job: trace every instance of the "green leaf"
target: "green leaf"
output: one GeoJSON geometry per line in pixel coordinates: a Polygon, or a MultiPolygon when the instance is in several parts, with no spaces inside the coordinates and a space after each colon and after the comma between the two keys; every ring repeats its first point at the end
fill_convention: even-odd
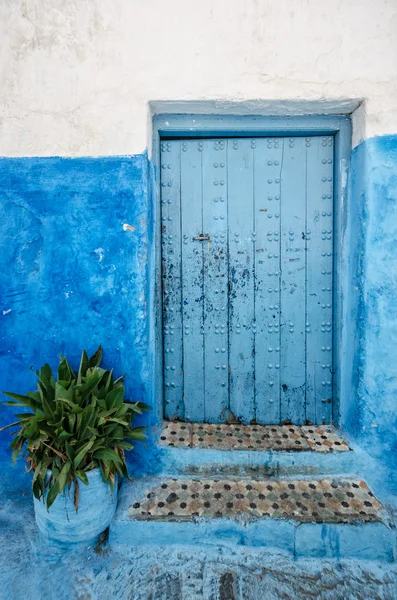
{"type": "Polygon", "coordinates": [[[44,397],[43,398],[43,407],[44,413],[48,420],[49,421],[53,423],[55,422],[55,413],[52,406],[52,403],[49,401],[44,397]]]}
{"type": "Polygon", "coordinates": [[[36,413],[24,412],[23,413],[19,413],[14,415],[15,416],[22,421],[24,421],[28,420],[33,417],[36,417],[36,413]]]}
{"type": "Polygon", "coordinates": [[[118,418],[126,416],[125,415],[133,417],[134,416],[128,404],[123,403],[118,409],[116,414],[114,416],[118,418]],[[129,413],[129,415],[126,414],[129,413]]]}
{"type": "Polygon", "coordinates": [[[112,422],[120,424],[126,427],[130,426],[128,425],[130,424],[126,422],[121,419],[113,417],[110,417],[107,422],[112,422]]]}
{"type": "Polygon", "coordinates": [[[72,463],[70,462],[72,461],[67,461],[62,468],[62,469],[57,480],[59,493],[61,493],[63,490],[67,482],[72,463]]]}
{"type": "Polygon", "coordinates": [[[98,460],[106,460],[104,461],[110,460],[114,462],[119,464],[123,462],[121,458],[114,450],[110,449],[103,449],[105,450],[100,450],[96,451],[93,455],[93,459],[94,458],[98,460]]]}
{"type": "Polygon", "coordinates": [[[86,379],[85,383],[77,387],[82,401],[84,401],[94,390],[97,386],[102,376],[99,372],[95,372],[92,376],[86,379]]]}
{"type": "Polygon", "coordinates": [[[78,431],[79,439],[83,441],[86,437],[88,433],[91,437],[91,435],[88,429],[92,424],[95,417],[95,407],[91,404],[86,407],[81,415],[81,419],[78,431]]]}
{"type": "Polygon", "coordinates": [[[107,380],[105,384],[105,393],[107,394],[112,387],[113,381],[113,368],[112,370],[108,372],[108,375],[107,380]]]}
{"type": "Polygon", "coordinates": [[[74,469],[77,469],[86,455],[87,453],[91,448],[94,442],[95,441],[91,440],[88,443],[83,446],[77,454],[73,462],[73,465],[74,469]]]}
{"type": "Polygon", "coordinates": [[[123,440],[125,437],[125,431],[123,427],[117,426],[116,426],[114,430],[112,432],[112,436],[113,440],[123,440]]]}
{"type": "Polygon", "coordinates": [[[106,370],[97,366],[93,367],[90,367],[87,371],[86,377],[90,377],[95,373],[99,373],[101,376],[101,380],[107,372],[106,370]]]}
{"type": "Polygon", "coordinates": [[[22,395],[4,391],[3,394],[8,396],[12,398],[18,402],[7,401],[9,402],[5,403],[10,406],[25,406],[33,409],[40,408],[41,403],[27,396],[22,395]]]}
{"type": "Polygon", "coordinates": [[[37,421],[34,417],[33,419],[30,419],[28,423],[24,424],[23,431],[23,435],[28,439],[32,437],[39,429],[37,421]]]}
{"type": "Polygon", "coordinates": [[[20,453],[22,448],[22,446],[19,442],[19,444],[14,446],[12,452],[12,464],[15,464],[20,453]]]}
{"type": "Polygon", "coordinates": [[[26,394],[30,399],[34,401],[34,402],[39,408],[41,405],[41,398],[39,393],[37,392],[27,392],[26,394]]]}
{"type": "Polygon", "coordinates": [[[51,383],[52,371],[50,366],[47,362],[40,370],[38,375],[40,379],[44,384],[47,388],[47,385],[51,385],[51,383]]]}
{"type": "Polygon", "coordinates": [[[145,433],[145,427],[138,427],[134,428],[129,432],[125,435],[126,438],[143,442],[146,438],[147,437],[145,433]]]}
{"type": "Polygon", "coordinates": [[[42,466],[42,462],[40,461],[36,467],[36,468],[34,472],[33,481],[32,479],[32,484],[34,484],[34,483],[40,474],[40,473],[42,466]]]}
{"type": "Polygon", "coordinates": [[[85,377],[86,375],[87,370],[89,366],[89,361],[88,356],[85,350],[84,349],[82,353],[78,374],[77,383],[79,386],[82,382],[82,377],[85,377]]]}
{"type": "Polygon", "coordinates": [[[71,433],[74,433],[74,429],[76,421],[76,414],[70,414],[69,416],[68,414],[68,419],[69,429],[71,433]]]}
{"type": "Polygon", "coordinates": [[[65,441],[65,447],[66,453],[68,457],[71,461],[74,461],[75,456],[75,452],[73,448],[68,441],[65,441]]]}
{"type": "Polygon", "coordinates": [[[124,388],[125,387],[122,386],[115,388],[107,394],[106,399],[106,405],[108,410],[122,405],[124,396],[124,388]]]}
{"type": "Polygon", "coordinates": [[[129,451],[129,450],[133,449],[134,445],[127,442],[123,441],[120,442],[117,442],[117,447],[121,449],[129,451]]]}
{"type": "Polygon", "coordinates": [[[55,387],[55,398],[56,400],[61,399],[69,400],[71,403],[73,400],[73,385],[72,387],[71,385],[69,389],[65,389],[65,387],[58,382],[56,382],[55,387]]]}
{"type": "Polygon", "coordinates": [[[47,496],[46,500],[47,512],[51,506],[54,502],[59,493],[58,488],[57,482],[55,482],[49,490],[47,496]]]}
{"type": "Polygon", "coordinates": [[[36,499],[40,500],[43,494],[42,490],[42,486],[40,481],[34,480],[32,483],[32,485],[33,493],[36,499]]]}
{"type": "Polygon", "coordinates": [[[102,347],[100,344],[99,346],[95,353],[90,357],[89,362],[89,367],[94,367],[99,366],[100,363],[102,359],[102,347]]]}
{"type": "Polygon", "coordinates": [[[102,411],[102,409],[98,414],[98,418],[102,418],[107,417],[114,414],[118,411],[117,407],[116,407],[109,410],[102,411]]]}
{"type": "Polygon", "coordinates": [[[150,412],[152,409],[151,405],[147,404],[148,403],[140,402],[140,401],[137,403],[139,407],[142,412],[150,412]]]}
{"type": "Polygon", "coordinates": [[[61,359],[60,363],[58,367],[58,380],[71,381],[74,377],[74,373],[65,357],[61,355],[61,359]]]}
{"type": "Polygon", "coordinates": [[[76,469],[75,474],[84,484],[89,485],[88,477],[87,476],[85,472],[81,470],[77,470],[76,469]]]}
{"type": "Polygon", "coordinates": [[[83,412],[83,408],[77,404],[63,398],[60,398],[56,401],[65,403],[69,406],[70,406],[72,413],[76,414],[79,413],[83,412]]]}
{"type": "Polygon", "coordinates": [[[15,422],[11,423],[1,428],[0,427],[0,432],[12,427],[17,426],[21,426],[20,420],[15,422]]]}
{"type": "Polygon", "coordinates": [[[125,375],[122,376],[118,378],[114,381],[113,387],[119,387],[124,385],[125,375]]]}
{"type": "Polygon", "coordinates": [[[40,383],[42,387],[45,391],[45,394],[48,400],[54,400],[55,392],[53,384],[54,380],[52,376],[51,369],[47,363],[46,365],[39,370],[41,371],[36,371],[36,375],[39,380],[38,384],[40,383]]]}
{"type": "Polygon", "coordinates": [[[147,412],[151,411],[151,406],[145,403],[141,402],[134,402],[134,403],[128,400],[124,400],[125,403],[129,404],[131,409],[139,414],[142,414],[142,412],[147,412]]]}

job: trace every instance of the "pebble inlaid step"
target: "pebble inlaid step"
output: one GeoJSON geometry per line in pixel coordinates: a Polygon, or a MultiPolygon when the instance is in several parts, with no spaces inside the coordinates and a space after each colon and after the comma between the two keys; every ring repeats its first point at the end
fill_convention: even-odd
{"type": "Polygon", "coordinates": [[[194,520],[199,517],[208,518],[234,518],[243,516],[249,519],[270,517],[304,522],[347,523],[354,521],[381,521],[382,506],[363,481],[350,479],[292,480],[277,480],[268,478],[263,480],[245,479],[181,479],[171,478],[151,484],[146,491],[142,499],[136,499],[130,509],[130,515],[136,520],[194,520]]]}
{"type": "Polygon", "coordinates": [[[210,448],[224,450],[257,450],[290,451],[341,452],[351,450],[347,444],[333,426],[303,426],[287,425],[275,426],[228,424],[208,424],[173,422],[169,421],[164,424],[159,443],[161,445],[182,448],[210,448]]]}

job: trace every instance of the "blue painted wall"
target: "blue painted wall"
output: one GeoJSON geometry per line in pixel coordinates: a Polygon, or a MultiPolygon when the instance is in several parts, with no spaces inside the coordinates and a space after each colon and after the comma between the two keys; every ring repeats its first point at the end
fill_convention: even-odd
{"type": "MultiPolygon", "coordinates": [[[[0,253],[2,265],[0,279],[0,389],[24,392],[35,387],[34,370],[46,362],[56,367],[59,353],[63,353],[77,366],[82,348],[93,352],[100,342],[104,349],[104,366],[115,368],[115,373],[126,373],[127,394],[131,397],[148,401],[151,397],[151,372],[150,365],[152,350],[149,346],[148,251],[151,241],[148,210],[149,179],[147,154],[129,157],[93,158],[40,158],[0,159],[1,216],[0,221],[0,253]]],[[[1,409],[0,425],[10,420],[10,413],[1,409]]],[[[3,451],[8,444],[10,435],[6,432],[1,435],[3,451]]]]}
{"type": "MultiPolygon", "coordinates": [[[[0,249],[2,261],[0,280],[0,388],[23,392],[35,386],[34,370],[46,361],[55,366],[60,351],[77,364],[81,348],[93,351],[100,342],[104,345],[106,364],[127,375],[128,395],[152,402],[155,381],[153,331],[154,297],[152,249],[153,243],[150,192],[150,166],[146,154],[129,157],[64,159],[60,158],[0,159],[1,220],[0,249]]],[[[351,254],[349,281],[356,298],[351,343],[356,345],[355,386],[358,394],[342,399],[341,423],[377,457],[385,456],[390,465],[396,460],[397,432],[396,406],[397,387],[397,135],[374,138],[361,144],[352,152],[350,175],[350,236],[355,242],[351,254]]],[[[151,467],[145,460],[144,468],[156,469],[156,452],[150,451],[151,467]]],[[[0,410],[0,424],[7,422],[11,413],[0,410]]],[[[9,435],[1,434],[2,450],[8,445],[9,435]]]]}
{"type": "Polygon", "coordinates": [[[357,396],[353,398],[345,398],[342,410],[342,421],[351,432],[362,441],[373,456],[381,458],[391,466],[397,466],[397,256],[397,134],[369,139],[353,150],[351,158],[350,204],[351,220],[351,238],[354,242],[351,257],[351,277],[350,282],[352,294],[358,296],[357,309],[353,317],[358,328],[352,332],[351,340],[356,346],[355,371],[357,396]]]}

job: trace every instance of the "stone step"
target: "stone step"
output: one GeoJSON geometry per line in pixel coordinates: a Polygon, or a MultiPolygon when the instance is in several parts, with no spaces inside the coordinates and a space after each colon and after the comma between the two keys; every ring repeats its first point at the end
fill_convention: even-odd
{"type": "Polygon", "coordinates": [[[331,558],[358,557],[392,562],[395,557],[395,535],[390,527],[388,515],[379,501],[363,481],[349,478],[291,479],[153,477],[139,479],[122,487],[118,512],[110,531],[110,543],[125,544],[179,544],[235,546],[242,545],[269,548],[273,552],[286,553],[295,557],[327,557],[331,558]]]}
{"type": "Polygon", "coordinates": [[[165,422],[162,428],[157,431],[159,454],[159,462],[163,473],[204,476],[217,475],[227,476],[232,475],[278,476],[351,474],[360,472],[362,465],[367,459],[359,449],[352,451],[352,447],[333,426],[295,426],[291,425],[273,426],[227,424],[219,425],[175,422],[165,422]]]}
{"type": "Polygon", "coordinates": [[[347,442],[343,439],[342,434],[331,425],[327,426],[266,425],[220,424],[193,423],[165,421],[160,436],[159,445],[168,447],[212,449],[222,450],[283,451],[345,452],[350,450],[347,442]]]}

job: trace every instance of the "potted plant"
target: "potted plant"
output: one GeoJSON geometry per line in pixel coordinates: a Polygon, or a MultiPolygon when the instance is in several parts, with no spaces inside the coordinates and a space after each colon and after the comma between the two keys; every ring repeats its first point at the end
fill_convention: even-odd
{"type": "Polygon", "coordinates": [[[133,448],[132,441],[145,441],[144,427],[131,427],[135,416],[150,408],[141,402],[131,402],[124,399],[124,377],[114,379],[113,372],[100,368],[102,350],[100,346],[90,359],[83,350],[78,373],[74,372],[65,357],[61,355],[56,381],[47,363],[36,374],[38,379],[36,392],[28,392],[26,396],[8,392],[3,392],[13,399],[6,404],[29,409],[16,415],[18,420],[0,429],[15,428],[11,445],[13,463],[24,450],[29,471],[33,471],[33,490],[36,521],[40,531],[49,537],[64,542],[78,542],[92,539],[106,529],[114,516],[117,500],[117,476],[129,477],[124,452],[133,448]]]}

